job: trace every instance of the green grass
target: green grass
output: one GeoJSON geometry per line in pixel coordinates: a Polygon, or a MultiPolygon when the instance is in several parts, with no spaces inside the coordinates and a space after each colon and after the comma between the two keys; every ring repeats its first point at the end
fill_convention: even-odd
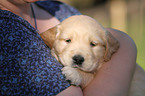
{"type": "Polygon", "coordinates": [[[145,71],[145,27],[144,28],[143,26],[145,26],[145,25],[145,24],[141,25],[134,22],[135,23],[131,22],[132,23],[134,23],[129,25],[131,26],[127,27],[130,29],[128,31],[129,37],[130,35],[135,42],[137,47],[137,62],[145,71]],[[141,27],[142,25],[142,28],[141,27]]]}
{"type": "MultiPolygon", "coordinates": [[[[136,44],[137,48],[137,62],[145,71],[145,37],[142,38],[138,38],[132,37],[134,40],[136,44]]],[[[143,35],[145,36],[145,34],[143,35]]],[[[135,34],[134,33],[134,35],[135,35],[135,34]]]]}

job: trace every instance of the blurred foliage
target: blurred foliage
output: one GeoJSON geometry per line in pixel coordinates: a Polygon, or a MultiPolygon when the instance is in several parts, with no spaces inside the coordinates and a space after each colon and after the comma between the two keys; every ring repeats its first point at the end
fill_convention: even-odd
{"type": "Polygon", "coordinates": [[[137,63],[143,67],[145,70],[145,17],[145,0],[60,0],[65,2],[68,4],[73,6],[79,10],[82,14],[88,15],[94,18],[98,21],[105,27],[114,27],[112,28],[118,29],[127,33],[135,42],[136,43],[138,52],[137,57],[137,63]]]}

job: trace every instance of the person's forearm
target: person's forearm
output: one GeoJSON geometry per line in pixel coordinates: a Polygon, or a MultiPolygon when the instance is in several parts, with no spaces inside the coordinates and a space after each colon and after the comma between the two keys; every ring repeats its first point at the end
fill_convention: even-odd
{"type": "Polygon", "coordinates": [[[97,75],[91,84],[83,91],[85,96],[127,96],[128,94],[128,92],[134,71],[136,63],[136,47],[134,43],[131,38],[123,33],[121,33],[117,31],[112,29],[108,29],[118,40],[120,43],[120,47],[117,53],[115,53],[112,57],[112,59],[108,62],[106,62],[98,72],[97,75]]]}
{"type": "Polygon", "coordinates": [[[56,95],[59,96],[83,96],[83,95],[82,91],[80,87],[71,86],[69,87],[58,94],[56,95]]]}

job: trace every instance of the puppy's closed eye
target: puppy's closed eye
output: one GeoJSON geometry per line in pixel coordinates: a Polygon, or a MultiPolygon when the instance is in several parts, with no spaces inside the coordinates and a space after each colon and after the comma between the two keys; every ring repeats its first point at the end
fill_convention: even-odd
{"type": "Polygon", "coordinates": [[[97,46],[99,44],[93,41],[91,43],[90,41],[90,46],[93,47],[97,46]]]}
{"type": "Polygon", "coordinates": [[[65,39],[65,42],[70,43],[71,43],[71,39],[65,39]]]}

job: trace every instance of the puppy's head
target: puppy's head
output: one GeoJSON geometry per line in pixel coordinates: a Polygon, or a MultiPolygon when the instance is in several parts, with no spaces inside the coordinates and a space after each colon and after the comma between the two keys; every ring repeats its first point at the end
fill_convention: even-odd
{"type": "MultiPolygon", "coordinates": [[[[46,33],[51,33],[50,36],[54,36],[53,40],[49,42],[49,44],[53,43],[53,46],[48,45],[51,47],[52,47],[52,54],[65,66],[70,66],[76,68],[78,68],[85,71],[92,72],[100,67],[103,61],[107,61],[110,60],[111,56],[119,47],[119,45],[116,39],[107,31],[96,21],[90,17],[82,15],[77,15],[75,16],[69,17],[69,18],[65,20],[60,24],[54,28],[53,29],[53,33],[52,31],[50,32],[46,31],[46,33]],[[52,33],[54,34],[56,35],[52,35],[52,33]]],[[[45,31],[43,34],[44,35],[45,31]]]]}

